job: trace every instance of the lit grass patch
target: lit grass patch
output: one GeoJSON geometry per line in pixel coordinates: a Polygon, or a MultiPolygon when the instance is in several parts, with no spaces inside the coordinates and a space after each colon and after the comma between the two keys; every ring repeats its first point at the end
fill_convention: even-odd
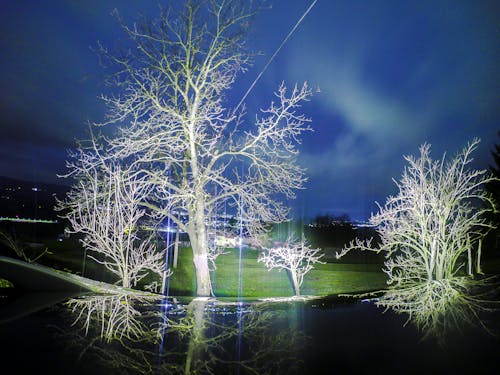
{"type": "MultiPolygon", "coordinates": [[[[325,263],[327,264],[316,264],[314,269],[306,275],[302,287],[302,295],[326,295],[358,293],[386,288],[386,278],[379,264],[325,263]]],[[[268,271],[263,264],[257,262],[259,251],[246,248],[242,250],[242,297],[255,298],[293,296],[292,284],[286,272],[275,270],[268,271]]],[[[226,254],[219,256],[216,261],[217,269],[211,273],[215,296],[233,298],[238,296],[239,249],[228,249],[226,254]]],[[[46,243],[53,253],[42,260],[40,263],[74,273],[81,274],[83,257],[83,251],[79,243],[70,241],[46,243]]],[[[178,268],[172,268],[173,273],[169,285],[169,294],[179,296],[194,296],[196,292],[196,285],[191,248],[179,248],[178,268]]],[[[115,282],[113,278],[106,274],[105,269],[93,261],[86,260],[84,276],[100,281],[115,282]]],[[[153,281],[147,278],[147,282],[153,281]]]]}
{"type": "Polygon", "coordinates": [[[0,288],[12,288],[13,286],[13,285],[10,281],[3,279],[0,278],[0,288]]]}
{"type": "MultiPolygon", "coordinates": [[[[380,271],[380,266],[371,264],[344,264],[328,263],[326,264],[319,264],[305,276],[303,287],[303,295],[330,295],[344,293],[355,293],[382,289],[386,287],[386,275],[380,271]]],[[[261,264],[257,262],[258,251],[250,249],[244,249],[242,253],[241,276],[241,297],[267,297],[290,296],[294,294],[291,282],[288,275],[285,271],[273,270],[269,271],[261,264]]],[[[212,281],[215,295],[221,297],[237,297],[239,284],[239,249],[230,249],[227,254],[219,256],[216,263],[217,267],[212,273],[212,281]]],[[[191,249],[180,249],[178,268],[175,269],[170,282],[170,295],[194,295],[196,290],[191,249]]]]}

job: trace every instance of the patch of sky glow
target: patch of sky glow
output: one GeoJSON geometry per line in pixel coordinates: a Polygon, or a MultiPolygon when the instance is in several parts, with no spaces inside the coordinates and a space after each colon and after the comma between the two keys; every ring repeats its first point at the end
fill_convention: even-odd
{"type": "MultiPolygon", "coordinates": [[[[318,2],[274,60],[246,100],[250,125],[257,110],[268,106],[273,92],[284,79],[289,86],[304,81],[321,90],[312,99],[315,108],[305,114],[312,117],[314,133],[305,135],[299,160],[308,170],[310,184],[298,194],[307,215],[327,209],[337,213],[370,211],[372,197],[381,200],[393,191],[392,177],[400,176],[404,154],[415,154],[421,142],[430,141],[437,156],[445,151],[453,154],[476,135],[483,140],[475,157],[481,168],[492,162],[489,151],[498,140],[500,73],[498,39],[499,9],[497,1],[484,0],[470,1],[425,0],[416,2],[394,0],[374,1],[323,1],[318,2]]],[[[0,173],[26,179],[33,173],[21,174],[36,165],[39,177],[55,183],[55,174],[64,171],[65,148],[72,147],[75,139],[85,138],[86,122],[103,120],[104,107],[97,97],[108,90],[101,82],[106,73],[99,64],[97,56],[89,49],[99,41],[111,48],[124,42],[123,34],[110,12],[116,7],[127,23],[133,22],[139,12],[152,15],[157,12],[157,1],[87,0],[84,5],[74,1],[52,0],[50,6],[35,0],[5,2],[0,13],[0,48],[7,58],[0,60],[0,104],[2,136],[0,140],[0,173]],[[58,149],[57,155],[48,151],[37,151],[37,147],[58,149]],[[32,153],[39,161],[33,162],[32,153]]],[[[311,2],[300,0],[275,0],[255,18],[248,44],[250,51],[261,52],[248,72],[238,77],[234,89],[226,98],[235,106],[275,50],[311,2]]]]}
{"type": "Polygon", "coordinates": [[[415,154],[421,142],[431,142],[436,153],[448,152],[454,154],[469,140],[479,136],[483,141],[475,157],[486,167],[490,157],[489,151],[498,140],[498,95],[500,70],[497,63],[499,50],[494,37],[498,12],[493,16],[486,2],[473,3],[459,2],[423,2],[413,4],[391,2],[363,4],[362,8],[342,2],[321,4],[320,11],[331,16],[327,22],[308,23],[286,51],[287,75],[297,81],[306,80],[314,87],[319,86],[321,90],[312,99],[321,106],[322,115],[319,122],[313,117],[314,138],[321,138],[321,147],[315,147],[314,141],[305,141],[300,161],[307,169],[315,193],[304,191],[305,199],[313,200],[313,194],[330,194],[343,196],[324,201],[322,206],[338,213],[349,205],[353,212],[371,206],[354,198],[351,191],[380,200],[395,190],[391,178],[399,178],[403,164],[403,155],[415,154]]]}

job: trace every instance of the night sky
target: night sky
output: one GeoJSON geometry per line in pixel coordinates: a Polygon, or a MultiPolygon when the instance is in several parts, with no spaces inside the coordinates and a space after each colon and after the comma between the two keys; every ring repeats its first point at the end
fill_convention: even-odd
{"type": "MultiPolygon", "coordinates": [[[[490,151],[500,140],[496,132],[500,129],[500,13],[498,1],[400,1],[350,1],[319,0],[245,101],[250,112],[268,105],[274,91],[282,80],[290,84],[306,81],[314,88],[315,96],[302,109],[313,121],[314,132],[304,135],[300,163],[306,167],[309,181],[293,204],[295,215],[309,217],[319,214],[348,214],[354,219],[367,219],[375,209],[374,200],[383,202],[386,196],[396,192],[391,178],[399,179],[403,166],[403,155],[417,153],[419,145],[426,141],[432,144],[433,156],[440,157],[443,152],[453,155],[475,136],[483,140],[475,156],[475,167],[486,168],[492,161],[490,151]]],[[[117,46],[124,37],[116,21],[109,13],[116,7],[127,22],[131,23],[139,12],[152,16],[157,10],[156,1],[92,0],[0,0],[0,175],[38,182],[66,182],[57,179],[56,174],[64,172],[65,151],[75,145],[74,140],[85,138],[87,121],[102,121],[105,110],[98,96],[110,89],[103,84],[105,74],[93,49],[99,40],[106,46],[117,46]]],[[[237,103],[288,32],[312,2],[308,0],[274,0],[272,8],[261,12],[254,21],[248,45],[250,50],[262,52],[247,73],[241,76],[228,96],[237,103]]]]}

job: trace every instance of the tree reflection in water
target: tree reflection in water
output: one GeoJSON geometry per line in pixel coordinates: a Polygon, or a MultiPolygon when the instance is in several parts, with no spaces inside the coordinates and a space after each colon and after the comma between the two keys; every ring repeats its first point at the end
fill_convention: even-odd
{"type": "MultiPolygon", "coordinates": [[[[425,283],[408,291],[402,290],[394,293],[400,293],[397,299],[402,300],[406,299],[405,293],[413,293],[411,301],[413,312],[406,308],[401,303],[395,311],[399,313],[404,312],[409,313],[409,318],[423,334],[424,339],[430,338],[436,340],[442,346],[446,346],[450,337],[468,327],[480,328],[485,332],[494,336],[497,334],[496,327],[490,325],[487,319],[497,316],[499,307],[498,294],[499,283],[496,277],[492,277],[480,279],[472,279],[465,277],[456,277],[449,280],[436,281],[425,283]]],[[[385,307],[392,307],[387,301],[385,307]]],[[[389,301],[396,299],[390,297],[389,301]]]]}
{"type": "Polygon", "coordinates": [[[78,351],[80,364],[92,364],[94,369],[98,362],[104,369],[114,370],[118,373],[165,374],[193,373],[208,374],[235,373],[245,374],[292,373],[303,373],[303,364],[297,355],[307,343],[300,320],[303,304],[237,303],[227,303],[205,298],[196,298],[187,304],[179,303],[174,299],[155,300],[127,295],[96,295],[67,301],[74,330],[60,330],[65,346],[69,345],[78,351]]]}
{"type": "Polygon", "coordinates": [[[408,317],[405,324],[412,323],[422,333],[422,340],[428,339],[435,340],[440,346],[446,346],[449,340],[458,333],[470,328],[476,329],[478,328],[487,334],[498,336],[498,324],[494,324],[500,313],[498,295],[500,288],[498,277],[491,276],[480,279],[472,279],[468,277],[455,277],[448,280],[430,281],[413,285],[407,288],[390,288],[379,298],[372,299],[376,305],[399,314],[404,314],[408,317]]]}

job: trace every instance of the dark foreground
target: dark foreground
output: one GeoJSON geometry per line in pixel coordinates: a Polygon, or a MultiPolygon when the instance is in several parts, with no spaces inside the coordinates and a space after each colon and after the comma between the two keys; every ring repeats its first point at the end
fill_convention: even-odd
{"type": "MultiPolygon", "coordinates": [[[[272,302],[236,303],[227,301],[167,299],[160,301],[134,299],[129,296],[102,296],[92,295],[68,301],[68,297],[55,296],[53,300],[55,305],[32,310],[32,314],[15,314],[28,301],[50,300],[50,296],[28,295],[6,295],[6,291],[0,301],[0,311],[11,313],[12,319],[4,319],[0,326],[2,367],[18,374],[172,374],[183,373],[244,374],[323,374],[346,373],[367,374],[452,373],[456,374],[491,373],[496,369],[500,347],[500,340],[476,328],[465,327],[461,332],[451,332],[440,345],[435,339],[421,340],[422,335],[410,324],[403,328],[406,317],[384,312],[369,302],[352,302],[336,299],[329,299],[295,302],[272,302]]],[[[499,332],[499,314],[490,314],[485,316],[490,328],[499,332]]]]}

